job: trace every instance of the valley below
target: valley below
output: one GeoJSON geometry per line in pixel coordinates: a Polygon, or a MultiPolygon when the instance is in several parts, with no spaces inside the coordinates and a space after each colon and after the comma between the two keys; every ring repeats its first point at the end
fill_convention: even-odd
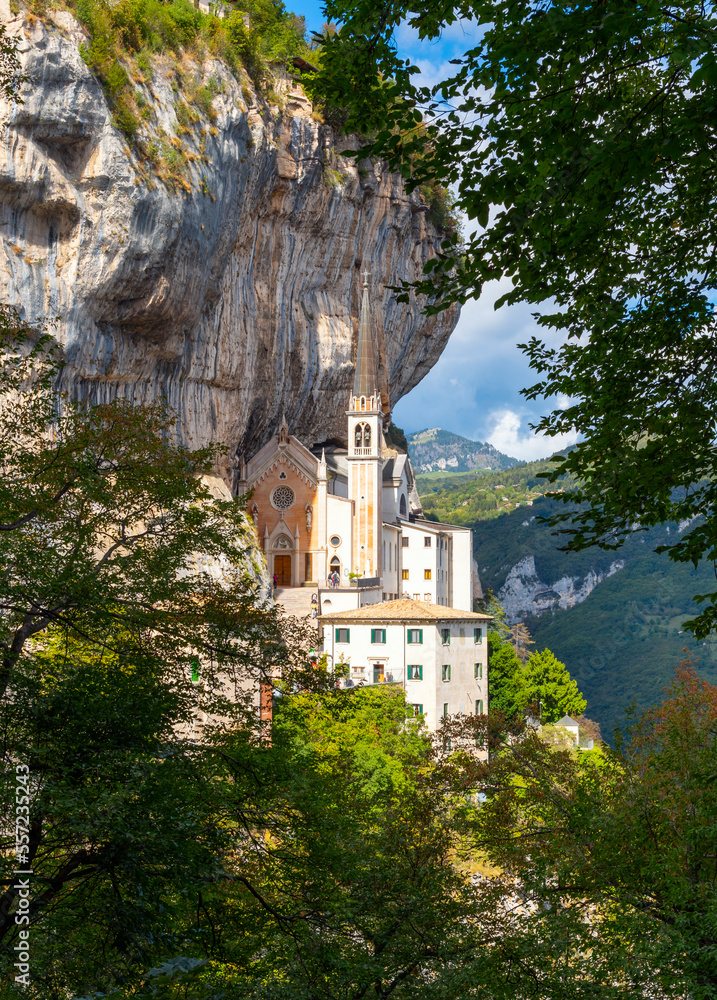
{"type": "Polygon", "coordinates": [[[717,682],[717,639],[696,640],[684,626],[698,608],[691,598],[714,588],[714,573],[712,565],[676,564],[654,550],[680,533],[680,526],[672,524],[645,531],[635,531],[618,550],[590,549],[577,553],[560,550],[566,541],[543,521],[558,510],[558,502],[541,495],[549,487],[536,476],[548,467],[548,462],[522,463],[505,472],[476,472],[450,476],[418,475],[418,488],[427,516],[471,526],[474,536],[474,552],[484,593],[490,590],[504,607],[509,623],[524,622],[534,638],[536,649],[548,648],[565,664],[588,701],[587,714],[600,723],[604,738],[610,739],[615,726],[625,726],[628,707],[645,708],[661,700],[678,664],[688,658],[707,681],[717,682]]]}

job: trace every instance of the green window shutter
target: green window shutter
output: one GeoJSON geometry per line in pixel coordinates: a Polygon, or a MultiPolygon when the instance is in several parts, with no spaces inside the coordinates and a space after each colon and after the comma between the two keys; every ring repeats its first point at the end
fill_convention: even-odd
{"type": "Polygon", "coordinates": [[[340,629],[336,628],[335,633],[335,640],[336,642],[340,642],[340,629]]]}
{"type": "Polygon", "coordinates": [[[350,630],[348,629],[346,629],[346,642],[349,643],[350,641],[350,630]]]}
{"type": "Polygon", "coordinates": [[[421,629],[419,629],[419,643],[422,644],[423,642],[423,630],[421,629]]]}
{"type": "Polygon", "coordinates": [[[482,643],[482,628],[474,628],[474,642],[478,644],[482,643]]]}
{"type": "Polygon", "coordinates": [[[191,665],[191,677],[192,683],[199,683],[199,660],[195,657],[190,661],[191,665]]]}
{"type": "Polygon", "coordinates": [[[423,666],[419,664],[418,669],[418,679],[421,680],[423,679],[423,666]]]}
{"type": "Polygon", "coordinates": [[[375,629],[371,629],[371,643],[375,643],[376,641],[376,631],[375,629]]]}

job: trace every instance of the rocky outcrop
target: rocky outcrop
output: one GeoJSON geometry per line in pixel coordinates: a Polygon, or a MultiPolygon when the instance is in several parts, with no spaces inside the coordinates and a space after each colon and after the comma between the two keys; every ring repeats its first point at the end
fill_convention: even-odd
{"type": "Polygon", "coordinates": [[[237,81],[221,63],[206,58],[200,67],[159,56],[151,76],[133,81],[154,130],[182,168],[164,180],[131,150],[114,124],[102,89],[79,55],[85,34],[68,13],[57,13],[53,25],[20,16],[10,21],[8,31],[19,37],[25,74],[24,103],[5,109],[7,123],[0,164],[0,230],[2,237],[1,299],[19,306],[28,320],[57,317],[56,334],[66,348],[65,386],[76,396],[100,401],[119,396],[140,402],[165,398],[178,415],[177,438],[196,447],[217,440],[229,448],[222,475],[232,483],[240,461],[267,441],[285,414],[291,431],[308,444],[345,435],[345,406],[353,378],[361,272],[370,272],[373,323],[391,405],[416,385],[436,362],[458,318],[455,309],[436,317],[422,317],[419,303],[399,304],[390,286],[418,275],[440,241],[417,194],[407,195],[400,178],[377,165],[340,159],[333,130],[316,120],[308,100],[290,78],[277,80],[277,105],[270,107],[243,81],[237,81]],[[209,117],[190,125],[178,123],[182,82],[190,78],[198,85],[212,81],[214,96],[209,117]]]}
{"type": "Polygon", "coordinates": [[[497,596],[506,613],[507,620],[512,623],[522,620],[526,615],[537,616],[550,609],[559,608],[564,610],[583,602],[597,585],[624,567],[624,560],[614,560],[605,572],[590,569],[584,577],[576,577],[565,575],[551,583],[541,580],[536,570],[534,555],[527,555],[511,568],[497,596]]]}

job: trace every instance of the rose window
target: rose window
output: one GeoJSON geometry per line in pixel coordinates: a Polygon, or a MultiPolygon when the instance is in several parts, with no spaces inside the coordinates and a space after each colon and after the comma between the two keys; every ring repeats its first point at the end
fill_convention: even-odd
{"type": "Polygon", "coordinates": [[[272,505],[279,510],[287,510],[292,507],[295,501],[295,495],[293,490],[287,486],[279,486],[272,491],[271,499],[272,505]]]}

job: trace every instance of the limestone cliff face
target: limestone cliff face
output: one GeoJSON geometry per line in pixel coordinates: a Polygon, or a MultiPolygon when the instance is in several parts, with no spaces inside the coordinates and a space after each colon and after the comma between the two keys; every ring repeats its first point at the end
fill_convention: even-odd
{"type": "MultiPolygon", "coordinates": [[[[119,395],[140,402],[164,397],[178,414],[178,438],[195,446],[218,440],[229,446],[225,478],[234,480],[241,457],[253,453],[275,432],[285,412],[290,429],[308,444],[345,434],[345,407],[353,376],[362,270],[369,270],[373,321],[392,405],[424,376],[438,358],[458,318],[456,309],[431,319],[420,315],[420,303],[399,304],[389,286],[416,277],[440,241],[417,195],[408,196],[399,177],[365,161],[356,167],[336,155],[337,140],[330,128],[313,119],[309,102],[289,78],[277,82],[280,98],[272,108],[213,59],[182,70],[215,84],[214,121],[205,118],[180,135],[185,172],[172,189],[135,157],[114,125],[102,89],[79,55],[85,34],[68,13],[59,13],[51,25],[19,16],[9,22],[9,33],[19,36],[25,73],[24,104],[5,108],[6,129],[0,159],[1,296],[32,320],[58,316],[57,335],[67,349],[66,383],[74,395],[102,401],[119,395]]],[[[159,58],[150,80],[135,81],[156,133],[169,141],[177,132],[181,96],[175,60],[159,58]]]]}

